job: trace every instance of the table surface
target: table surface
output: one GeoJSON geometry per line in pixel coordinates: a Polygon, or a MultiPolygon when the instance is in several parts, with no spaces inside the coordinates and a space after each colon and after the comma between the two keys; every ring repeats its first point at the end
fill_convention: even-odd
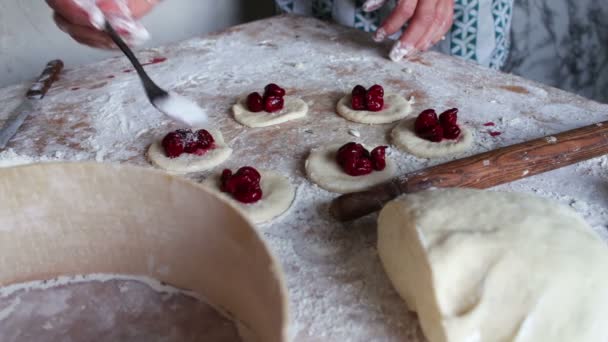
{"type": "MultiPolygon", "coordinates": [[[[297,341],[340,340],[419,340],[421,335],[416,320],[392,288],[381,267],[375,245],[375,216],[345,224],[334,222],[327,213],[327,204],[336,195],[320,189],[305,178],[304,161],[310,148],[331,142],[361,141],[370,145],[387,144],[388,133],[394,124],[370,126],[349,122],[335,114],[335,102],[357,84],[383,84],[386,90],[415,100],[414,113],[430,107],[439,110],[455,107],[460,108],[460,119],[473,128],[476,143],[468,155],[606,120],[608,106],[514,76],[482,68],[466,61],[432,52],[396,64],[386,58],[390,43],[376,45],[366,33],[307,18],[280,16],[231,28],[225,31],[172,45],[140,51],[138,55],[144,61],[156,62],[146,66],[148,73],[161,85],[194,99],[210,114],[235,152],[228,162],[212,171],[248,165],[263,169],[274,169],[289,177],[297,189],[296,202],[286,214],[270,223],[258,227],[283,266],[289,291],[292,321],[291,332],[297,341]],[[299,96],[310,104],[308,118],[272,127],[255,129],[245,127],[232,120],[231,107],[238,97],[261,89],[270,81],[284,86],[290,95],[299,96]],[[351,129],[361,132],[360,139],[348,134],[351,129]]],[[[119,56],[90,65],[67,69],[4,152],[0,152],[0,166],[58,160],[90,160],[125,163],[151,167],[143,156],[148,145],[179,126],[150,106],[126,58],[119,56]]],[[[503,190],[528,192],[555,199],[578,210],[596,231],[605,238],[608,219],[608,160],[606,156],[499,187],[503,190]]],[[[392,149],[389,155],[398,165],[400,174],[447,161],[452,158],[426,160],[392,149]]],[[[0,122],[21,102],[27,83],[0,89],[0,122]]],[[[210,173],[198,173],[186,176],[199,182],[210,173]]]]}

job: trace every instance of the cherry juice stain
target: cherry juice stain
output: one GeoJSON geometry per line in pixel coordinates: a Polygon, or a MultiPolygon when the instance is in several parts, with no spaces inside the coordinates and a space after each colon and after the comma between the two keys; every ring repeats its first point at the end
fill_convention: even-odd
{"type": "Polygon", "coordinates": [[[106,77],[109,79],[112,79],[116,77],[114,75],[110,75],[106,77]]]}
{"type": "MultiPolygon", "coordinates": [[[[153,58],[146,63],[142,63],[142,66],[146,66],[156,64],[162,63],[166,61],[168,59],[165,57],[157,57],[153,58]]],[[[131,69],[126,69],[122,71],[124,72],[122,73],[129,73],[135,70],[131,69]]]]}
{"type": "Polygon", "coordinates": [[[502,133],[503,132],[493,131],[488,131],[488,134],[493,137],[496,137],[501,135],[502,133]]]}
{"type": "Polygon", "coordinates": [[[75,87],[71,88],[71,91],[76,91],[80,89],[80,87],[75,87]]]}
{"type": "Polygon", "coordinates": [[[493,122],[489,122],[482,124],[487,127],[494,126],[495,126],[495,123],[493,122]]]}
{"type": "Polygon", "coordinates": [[[165,57],[156,57],[152,59],[149,62],[142,64],[143,66],[155,64],[158,64],[166,61],[168,59],[165,57]]]}

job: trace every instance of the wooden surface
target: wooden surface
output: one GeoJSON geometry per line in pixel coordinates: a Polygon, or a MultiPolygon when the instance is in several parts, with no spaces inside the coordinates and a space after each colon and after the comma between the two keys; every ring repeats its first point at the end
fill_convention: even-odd
{"type": "MultiPolygon", "coordinates": [[[[394,63],[385,58],[391,43],[376,45],[367,34],[305,18],[279,17],[232,28],[223,32],[174,45],[138,52],[141,61],[153,63],[145,67],[159,85],[195,99],[210,112],[234,152],[230,160],[214,171],[246,165],[273,169],[289,176],[298,189],[294,206],[285,216],[259,228],[285,269],[291,304],[292,333],[297,341],[419,341],[420,335],[415,316],[409,313],[390,285],[379,262],[375,248],[375,216],[345,224],[336,223],[328,214],[328,203],[337,195],[321,190],[304,178],[303,164],[310,148],[335,141],[344,142],[359,140],[370,145],[385,144],[393,124],[370,126],[348,122],[335,114],[335,103],[356,84],[383,84],[387,91],[416,99],[415,112],[431,107],[442,110],[452,107],[460,107],[460,119],[475,131],[475,146],[466,156],[580,127],[607,119],[608,106],[516,77],[480,68],[468,62],[431,52],[408,61],[394,63]],[[268,82],[275,82],[287,88],[288,94],[300,96],[311,105],[308,118],[283,125],[260,129],[250,129],[235,123],[229,109],[238,96],[262,89],[268,82]],[[349,136],[349,128],[361,132],[360,140],[349,136]]],[[[143,155],[147,146],[178,126],[157,112],[148,104],[138,79],[125,58],[116,53],[118,57],[87,66],[68,69],[47,95],[37,112],[31,115],[6,152],[0,153],[0,165],[33,160],[91,160],[148,165],[143,155]]],[[[598,232],[603,233],[608,222],[608,159],[601,158],[502,186],[503,190],[530,192],[557,200],[578,210],[598,232]]],[[[393,149],[388,155],[398,164],[400,175],[446,162],[451,159],[424,160],[393,149]]],[[[0,89],[0,121],[19,103],[28,86],[24,84],[0,89]]],[[[187,176],[197,180],[205,178],[208,172],[187,176]]]]}

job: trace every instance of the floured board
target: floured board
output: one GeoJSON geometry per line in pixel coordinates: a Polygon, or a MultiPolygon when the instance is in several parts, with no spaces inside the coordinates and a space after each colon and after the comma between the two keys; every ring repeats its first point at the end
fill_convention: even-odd
{"type": "MultiPolygon", "coordinates": [[[[358,140],[370,145],[385,144],[393,124],[370,126],[348,122],[334,113],[335,103],[356,84],[382,84],[387,91],[415,98],[414,110],[460,108],[460,119],[475,129],[476,141],[472,154],[606,120],[608,106],[510,75],[497,73],[458,59],[434,53],[426,53],[410,61],[394,63],[385,58],[390,44],[377,45],[364,33],[306,18],[283,16],[231,28],[223,32],[174,45],[142,51],[138,55],[145,61],[167,60],[146,66],[152,77],[161,85],[197,100],[212,115],[234,152],[230,160],[215,170],[251,165],[263,169],[271,168],[288,176],[298,188],[294,207],[282,217],[259,228],[284,267],[290,296],[292,323],[291,331],[296,341],[419,341],[421,335],[414,315],[410,314],[389,283],[380,265],[375,246],[375,216],[344,225],[332,220],[327,213],[327,204],[336,196],[313,185],[304,178],[304,161],[310,148],[334,141],[345,142],[358,140]],[[268,128],[252,129],[242,126],[233,120],[230,109],[238,97],[261,89],[270,81],[284,86],[290,95],[301,96],[311,106],[308,118],[268,128]],[[361,139],[348,135],[351,129],[360,132],[361,139]]],[[[143,155],[149,144],[177,126],[149,105],[138,80],[123,56],[94,64],[68,70],[56,84],[10,145],[11,150],[0,153],[0,165],[50,160],[91,160],[148,165],[143,155]]],[[[499,189],[536,193],[573,206],[605,238],[608,221],[608,159],[604,157],[504,186],[499,189]]],[[[389,156],[397,161],[401,174],[440,163],[447,159],[423,160],[392,149],[389,156]]],[[[18,104],[27,84],[0,89],[0,119],[18,104]]],[[[189,175],[195,180],[204,179],[208,173],[189,175]]]]}

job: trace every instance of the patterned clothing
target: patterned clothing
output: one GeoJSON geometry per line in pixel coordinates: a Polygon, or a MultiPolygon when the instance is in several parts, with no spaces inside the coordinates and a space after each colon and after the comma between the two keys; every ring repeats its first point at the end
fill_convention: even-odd
{"type": "MultiPolygon", "coordinates": [[[[510,32],[513,4],[513,0],[455,0],[454,22],[452,27],[446,35],[446,40],[440,42],[435,49],[448,54],[464,58],[495,69],[500,69],[504,64],[508,56],[510,41],[510,32]]],[[[397,0],[389,0],[387,5],[374,12],[367,13],[362,10],[363,0],[275,0],[278,11],[311,16],[326,20],[333,20],[340,24],[357,28],[367,32],[374,32],[388,15],[394,6],[397,0]]],[[[390,37],[394,39],[399,38],[400,32],[390,37]]]]}

